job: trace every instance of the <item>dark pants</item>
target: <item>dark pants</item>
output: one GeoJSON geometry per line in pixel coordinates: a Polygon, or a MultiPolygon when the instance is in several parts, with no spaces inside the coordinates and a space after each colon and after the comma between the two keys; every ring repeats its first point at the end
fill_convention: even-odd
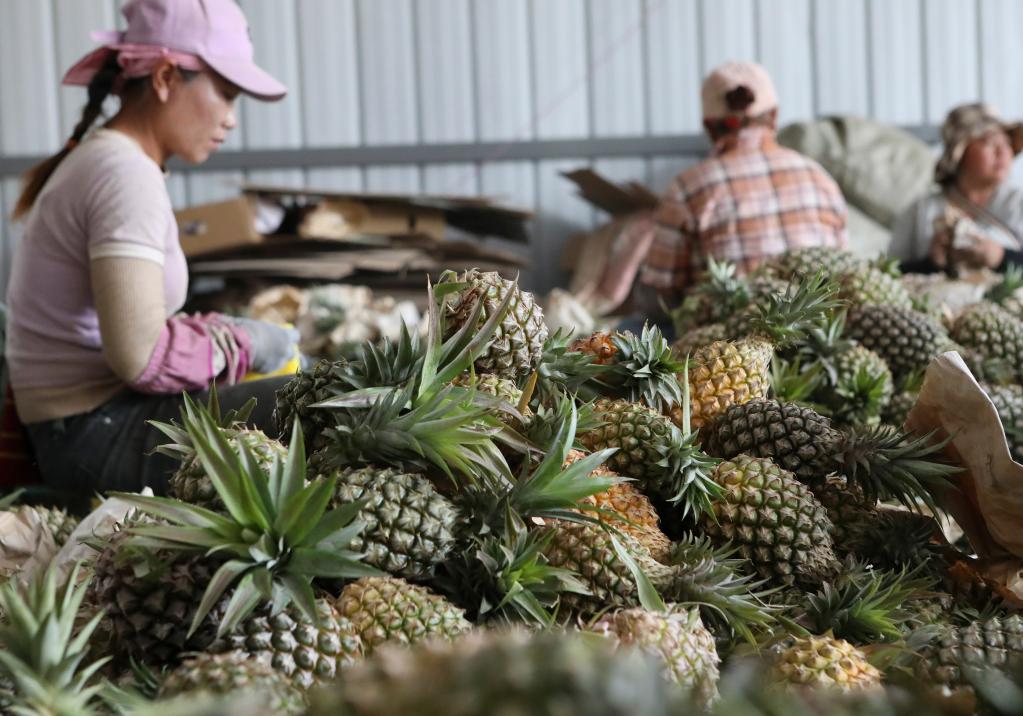
{"type": "MultiPolygon", "coordinates": [[[[148,486],[157,494],[165,494],[169,478],[180,464],[175,459],[152,451],[170,440],[146,421],[180,422],[181,395],[156,396],[127,392],[90,412],[56,420],[26,426],[41,473],[47,485],[61,492],[87,497],[109,491],[138,491],[148,486]]],[[[272,417],[275,401],[275,392],[289,381],[288,376],[249,382],[217,389],[222,412],[240,407],[253,396],[258,401],[247,423],[274,437],[278,434],[272,417]]],[[[206,393],[197,393],[192,396],[204,405],[208,397],[206,393]]]]}

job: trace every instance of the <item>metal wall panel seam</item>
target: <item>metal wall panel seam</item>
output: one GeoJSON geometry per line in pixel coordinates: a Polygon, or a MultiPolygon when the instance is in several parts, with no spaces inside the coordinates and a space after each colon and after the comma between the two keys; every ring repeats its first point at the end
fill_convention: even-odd
{"type": "Polygon", "coordinates": [[[585,60],[584,70],[587,89],[587,112],[588,118],[587,137],[592,138],[596,136],[596,128],[595,93],[594,78],[595,56],[593,50],[593,20],[592,3],[588,0],[583,5],[583,56],[585,60]]]}
{"type": "Polygon", "coordinates": [[[819,54],[817,45],[818,35],[816,17],[817,19],[817,0],[811,0],[809,7],[809,14],[810,50],[811,88],[813,113],[815,117],[820,115],[820,93],[818,89],[818,85],[820,80],[818,69],[819,54]]]}
{"type": "Polygon", "coordinates": [[[875,115],[875,102],[874,47],[872,28],[872,5],[871,0],[864,0],[864,13],[866,52],[865,58],[867,65],[866,78],[867,98],[867,116],[872,117],[875,115]]]}
{"type": "MultiPolygon", "coordinates": [[[[416,138],[419,143],[424,142],[424,132],[423,119],[424,109],[423,105],[422,76],[422,61],[420,52],[419,23],[419,11],[420,3],[415,0],[411,2],[412,15],[412,29],[411,36],[413,60],[415,64],[413,93],[414,91],[415,124],[416,138]]],[[[422,177],[420,173],[419,180],[420,186],[422,186],[422,177]]]]}
{"type": "Polygon", "coordinates": [[[926,30],[927,24],[927,7],[926,0],[919,0],[920,6],[921,46],[921,89],[922,111],[921,116],[925,122],[931,121],[929,106],[930,98],[928,56],[928,39],[926,30]]]}

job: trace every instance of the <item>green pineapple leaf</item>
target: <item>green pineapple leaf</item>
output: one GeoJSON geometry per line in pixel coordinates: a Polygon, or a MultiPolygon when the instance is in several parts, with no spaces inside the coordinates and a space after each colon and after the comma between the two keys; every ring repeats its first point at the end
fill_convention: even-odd
{"type": "Polygon", "coordinates": [[[305,482],[305,451],[299,423],[295,422],[292,442],[283,466],[277,457],[269,470],[263,470],[244,446],[236,454],[208,411],[186,398],[186,427],[199,458],[229,512],[224,516],[174,499],[127,494],[117,495],[133,506],[172,524],[133,527],[128,545],[201,553],[224,560],[201,599],[189,633],[194,633],[217,603],[228,598],[226,612],[218,627],[218,634],[228,634],[261,603],[272,601],[277,609],[293,603],[311,620],[318,621],[309,596],[314,577],[357,577],[380,574],[358,560],[361,556],[347,549],[358,528],[352,521],[361,504],[348,505],[337,511],[327,512],[329,497],[334,492],[335,477],[305,482]]]}
{"type": "Polygon", "coordinates": [[[96,700],[101,687],[92,681],[97,672],[109,659],[102,659],[83,665],[88,653],[88,641],[102,618],[101,612],[76,630],[78,613],[88,585],[88,579],[79,580],[80,565],[75,566],[62,586],[58,586],[58,568],[53,564],[23,587],[14,579],[0,585],[0,608],[8,617],[0,627],[0,667],[12,680],[16,687],[13,712],[21,714],[98,714],[96,700]]]}
{"type": "Polygon", "coordinates": [[[666,411],[682,401],[680,381],[677,376],[685,373],[685,365],[676,359],[670,346],[657,326],[644,325],[640,336],[627,332],[614,334],[612,341],[616,349],[615,359],[610,370],[594,380],[598,390],[607,396],[625,398],[633,402],[642,402],[655,410],[666,411]]]}

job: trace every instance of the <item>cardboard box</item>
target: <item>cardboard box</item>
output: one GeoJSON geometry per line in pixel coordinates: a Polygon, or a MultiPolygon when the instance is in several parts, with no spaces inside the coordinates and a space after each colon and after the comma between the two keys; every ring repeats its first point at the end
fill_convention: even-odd
{"type": "Polygon", "coordinates": [[[243,195],[229,200],[197,206],[176,212],[181,245],[186,256],[192,256],[261,243],[264,237],[256,230],[255,211],[251,198],[243,195]]]}

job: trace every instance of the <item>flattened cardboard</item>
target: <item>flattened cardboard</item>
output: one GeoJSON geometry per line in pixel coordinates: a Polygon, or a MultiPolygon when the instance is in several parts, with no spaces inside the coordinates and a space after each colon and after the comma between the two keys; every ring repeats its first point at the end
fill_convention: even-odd
{"type": "Polygon", "coordinates": [[[620,216],[644,209],[650,209],[657,205],[659,197],[644,186],[636,182],[627,182],[623,184],[615,184],[588,167],[561,174],[578,186],[580,196],[590,204],[607,212],[613,216],[620,216]]]}

